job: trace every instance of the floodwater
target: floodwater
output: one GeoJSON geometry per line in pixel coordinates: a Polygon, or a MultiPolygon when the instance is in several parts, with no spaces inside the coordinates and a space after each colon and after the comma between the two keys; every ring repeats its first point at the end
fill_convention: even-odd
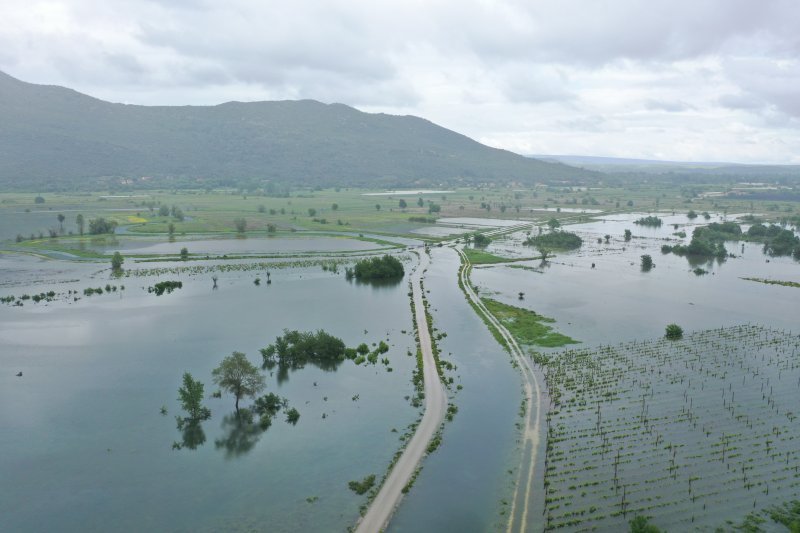
{"type": "MultiPolygon", "coordinates": [[[[415,394],[410,381],[415,349],[406,282],[380,287],[352,283],[319,268],[272,269],[272,285],[254,286],[257,271],[219,273],[219,289],[212,290],[211,274],[106,279],[107,265],[73,263],[0,253],[0,295],[74,290],[124,282],[126,290],[70,302],[27,304],[22,308],[0,305],[0,453],[0,530],[201,530],[340,531],[355,523],[366,497],[352,494],[346,483],[374,473],[380,479],[400,443],[399,436],[419,415],[405,397],[415,394]],[[384,365],[358,366],[347,360],[334,372],[307,366],[279,382],[277,373],[268,377],[268,391],[286,397],[302,414],[297,426],[287,424],[280,413],[266,432],[251,434],[225,421],[234,409],[231,396],[206,401],[214,416],[202,425],[207,440],[196,449],[171,450],[172,442],[182,440],[173,417],[179,413],[177,390],[185,370],[206,384],[206,396],[215,390],[210,373],[223,357],[238,349],[258,363],[258,352],[286,328],[308,330],[323,328],[353,346],[389,338],[391,373],[384,365]],[[185,288],[157,298],[145,288],[164,279],[182,279],[185,288]]],[[[745,281],[742,276],[800,281],[800,264],[790,258],[766,258],[758,244],[727,244],[738,257],[700,264],[709,274],[696,276],[688,259],[660,253],[662,243],[688,241],[693,227],[706,221],[668,215],[659,229],[633,225],[640,214],[610,216],[568,228],[585,238],[581,250],[559,253],[545,266],[536,261],[473,268],[472,279],[481,294],[555,318],[555,329],[589,345],[662,337],[666,323],[677,322],[687,331],[751,322],[797,331],[800,289],[745,281]],[[651,254],[657,267],[646,273],[638,267],[641,254],[651,254]],[[622,239],[625,228],[634,232],[630,243],[622,239]]],[[[425,284],[435,327],[448,335],[440,339],[441,358],[454,364],[451,400],[459,409],[453,421],[445,423],[441,447],[425,459],[422,470],[389,526],[390,531],[482,531],[503,529],[519,459],[517,421],[522,394],[520,376],[457,286],[458,257],[450,248],[434,248],[425,284]]],[[[168,243],[122,238],[118,241],[141,244],[136,253],[176,253],[185,245],[191,253],[258,253],[335,250],[325,245],[376,248],[374,243],[316,236],[303,238],[206,239],[168,243]],[[244,249],[209,248],[240,244],[244,249]]],[[[524,231],[494,240],[487,251],[516,258],[536,253],[523,245],[524,231]]],[[[456,218],[447,223],[501,228],[518,221],[456,218]]]]}
{"type": "Polygon", "coordinates": [[[382,192],[362,193],[362,196],[380,196],[403,195],[435,194],[445,194],[452,193],[455,191],[447,190],[436,190],[423,189],[419,190],[406,190],[388,191],[382,192]]]}
{"type": "MultiPolygon", "coordinates": [[[[689,331],[751,322],[782,328],[797,328],[797,318],[800,314],[800,289],[759,283],[740,279],[747,276],[800,282],[800,263],[789,257],[769,257],[764,255],[759,243],[742,243],[730,242],[726,244],[729,251],[737,255],[722,262],[706,261],[699,264],[709,274],[698,276],[691,271],[698,265],[676,255],[663,255],[660,249],[665,240],[689,242],[692,229],[681,228],[688,234],[684,240],[673,236],[673,223],[700,225],[698,221],[691,222],[683,215],[663,217],[666,223],[659,228],[640,227],[629,223],[640,216],[616,216],[609,220],[568,226],[569,230],[580,235],[585,242],[579,251],[559,252],[542,271],[538,260],[511,265],[474,268],[472,277],[484,296],[489,295],[505,303],[524,306],[556,319],[558,330],[586,343],[603,343],[662,336],[666,324],[676,322],[689,331]],[[641,272],[640,255],[650,254],[657,267],[649,272],[641,272]],[[631,229],[635,238],[626,243],[621,236],[626,228],[631,229]],[[613,236],[609,244],[597,244],[597,238],[607,234],[613,236]],[[525,299],[520,303],[517,294],[525,291],[525,299]],[[539,272],[515,267],[535,267],[539,272]]],[[[487,248],[491,252],[506,254],[505,249],[520,257],[535,251],[521,245],[524,235],[520,232],[502,240],[496,240],[487,248]]]]}
{"type": "Polygon", "coordinates": [[[457,370],[444,373],[454,378],[449,400],[459,408],[452,422],[446,422],[441,447],[424,460],[423,468],[410,493],[406,495],[388,529],[392,532],[415,532],[422,531],[457,532],[486,531],[496,529],[504,523],[502,499],[509,500],[515,478],[507,472],[518,464],[514,452],[518,434],[515,423],[521,420],[518,411],[522,397],[521,378],[511,365],[510,357],[494,339],[481,320],[470,307],[457,284],[458,256],[451,248],[432,249],[432,262],[424,279],[434,326],[448,335],[437,342],[441,351],[440,358],[456,365],[457,370]],[[455,390],[460,383],[462,390],[455,390]]]}
{"type": "Polygon", "coordinates": [[[184,279],[184,288],[157,298],[144,289],[160,278],[87,279],[98,266],[47,261],[48,268],[37,266],[41,260],[3,256],[6,277],[38,268],[39,275],[21,275],[20,283],[0,288],[0,295],[75,290],[108,283],[126,285],[126,289],[73,302],[27,303],[22,308],[0,305],[0,454],[0,531],[168,530],[181,531],[258,530],[281,531],[340,531],[355,523],[365,498],[348,490],[347,482],[371,474],[382,475],[400,444],[398,437],[419,414],[404,397],[413,394],[411,375],[414,343],[406,282],[380,287],[348,283],[343,276],[313,268],[272,270],[272,285],[254,286],[255,272],[219,273],[219,289],[212,290],[211,275],[184,279]],[[391,373],[384,365],[358,366],[347,360],[334,372],[310,366],[290,373],[283,383],[270,373],[267,391],[286,397],[302,416],[294,427],[278,413],[268,431],[252,433],[229,421],[235,403],[230,395],[211,400],[211,370],[232,350],[244,351],[254,364],[261,360],[257,350],[274,341],[284,328],[326,331],[342,338],[348,346],[388,339],[391,373]],[[176,397],[184,371],[205,383],[206,403],[214,415],[202,424],[206,441],[195,449],[171,450],[173,442],[183,440],[173,418],[181,412],[176,397]],[[64,282],[77,274],[81,282],[64,282]],[[165,417],[159,413],[162,404],[169,412],[165,417]]]}
{"type": "Polygon", "coordinates": [[[114,243],[107,243],[102,240],[97,243],[88,242],[86,248],[109,254],[116,251],[140,254],[179,254],[181,249],[186,247],[191,254],[290,254],[294,253],[360,251],[386,248],[376,243],[348,238],[324,237],[317,236],[311,237],[258,237],[180,240],[172,242],[163,242],[163,238],[158,241],[132,238],[117,238],[114,243]]]}
{"type": "Polygon", "coordinates": [[[507,227],[517,225],[523,222],[519,220],[483,218],[471,217],[444,217],[437,220],[437,224],[450,225],[484,228],[489,227],[498,227],[496,228],[507,227]]]}

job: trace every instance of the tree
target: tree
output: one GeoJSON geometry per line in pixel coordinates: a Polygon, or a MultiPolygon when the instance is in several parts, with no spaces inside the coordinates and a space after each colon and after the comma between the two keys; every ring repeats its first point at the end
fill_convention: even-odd
{"type": "Polygon", "coordinates": [[[193,421],[208,419],[211,415],[210,410],[202,405],[202,401],[204,396],[204,383],[194,380],[191,374],[187,372],[183,376],[183,385],[178,391],[179,397],[182,407],[188,414],[188,420],[193,421]]]}
{"type": "Polygon", "coordinates": [[[331,207],[333,211],[337,211],[339,207],[337,203],[333,203],[331,207]]]}
{"type": "Polygon", "coordinates": [[[316,216],[317,212],[316,209],[312,208],[309,208],[308,210],[308,214],[311,218],[312,217],[316,216]]]}
{"type": "Polygon", "coordinates": [[[60,233],[63,234],[64,232],[63,221],[64,223],[65,218],[66,218],[64,214],[59,213],[57,216],[60,226],[60,233]]]}
{"type": "Polygon", "coordinates": [[[45,203],[45,199],[41,196],[40,195],[35,197],[34,202],[36,204],[43,204],[45,203]]]}
{"type": "Polygon", "coordinates": [[[631,240],[632,236],[632,232],[628,229],[625,229],[624,232],[624,239],[626,242],[631,240]]]}
{"type": "Polygon", "coordinates": [[[122,255],[121,255],[119,251],[115,251],[113,255],[111,260],[112,270],[115,272],[121,272],[124,259],[122,255]]]}
{"type": "Polygon", "coordinates": [[[683,332],[682,328],[678,325],[673,323],[666,326],[665,335],[666,339],[675,340],[683,338],[683,332]]]}
{"type": "Polygon", "coordinates": [[[555,218],[551,218],[547,223],[547,224],[552,232],[554,230],[561,226],[560,222],[555,218]]]}
{"type": "Polygon", "coordinates": [[[422,197],[419,197],[417,201],[417,205],[420,207],[422,207],[424,206],[424,202],[422,197]]]}
{"type": "Polygon", "coordinates": [[[161,205],[159,208],[158,215],[164,217],[165,217],[169,216],[170,212],[170,211],[169,207],[165,205],[161,205]]]}
{"type": "Polygon", "coordinates": [[[491,238],[481,233],[477,233],[471,238],[475,246],[484,247],[491,243],[491,238]]]}
{"type": "Polygon", "coordinates": [[[233,221],[238,234],[242,234],[246,233],[245,232],[247,227],[247,223],[246,219],[242,218],[237,218],[233,221]]]}
{"type": "Polygon", "coordinates": [[[175,227],[174,223],[170,222],[168,225],[168,232],[169,236],[173,236],[175,231],[175,227]]]}
{"type": "Polygon", "coordinates": [[[375,207],[377,211],[380,211],[381,207],[381,205],[380,204],[376,204],[375,207]]]}
{"type": "Polygon", "coordinates": [[[115,229],[117,225],[116,221],[111,220],[107,220],[101,216],[96,219],[89,220],[89,233],[93,235],[104,234],[109,234],[114,233],[115,229]]]}
{"type": "Polygon", "coordinates": [[[604,236],[606,244],[610,243],[610,241],[611,235],[607,234],[604,236]]]}
{"type": "Polygon", "coordinates": [[[404,199],[400,199],[399,202],[399,206],[401,209],[405,209],[407,207],[407,203],[404,199]]]}
{"type": "Polygon", "coordinates": [[[84,234],[84,218],[82,214],[78,214],[76,217],[76,223],[79,229],[80,236],[84,234]]]}
{"type": "Polygon", "coordinates": [[[653,261],[651,256],[647,254],[641,256],[641,269],[644,271],[648,271],[652,269],[654,265],[653,261]]]}
{"type": "Polygon", "coordinates": [[[185,261],[188,260],[189,254],[188,249],[187,247],[183,247],[180,251],[180,256],[181,260],[185,261]]]}
{"type": "Polygon", "coordinates": [[[225,357],[219,366],[212,371],[213,382],[221,388],[235,396],[235,407],[238,414],[239,411],[239,400],[247,396],[254,398],[265,388],[265,379],[263,374],[247,359],[245,353],[235,351],[229,356],[225,357]]]}

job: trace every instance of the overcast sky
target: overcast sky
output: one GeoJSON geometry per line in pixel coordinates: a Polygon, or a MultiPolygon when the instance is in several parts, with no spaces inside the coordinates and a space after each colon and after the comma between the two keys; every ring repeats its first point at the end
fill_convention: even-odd
{"type": "Polygon", "coordinates": [[[680,160],[785,163],[800,164],[800,3],[796,0],[506,0],[316,0],[1,0],[0,5],[0,70],[25,81],[67,86],[106,100],[149,105],[216,104],[232,100],[314,99],[348,104],[365,111],[418,115],[490,145],[526,154],[569,154],[680,160]]]}

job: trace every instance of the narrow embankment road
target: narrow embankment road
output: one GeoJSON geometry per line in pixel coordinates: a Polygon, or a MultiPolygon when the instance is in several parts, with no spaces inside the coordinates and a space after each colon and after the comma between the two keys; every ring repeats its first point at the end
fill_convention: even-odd
{"type": "Polygon", "coordinates": [[[436,368],[425,311],[421,281],[429,262],[428,254],[420,252],[420,262],[411,277],[415,316],[423,362],[425,409],[423,416],[413,435],[376,496],[357,526],[356,533],[370,533],[382,531],[387,525],[403,494],[402,490],[410,480],[424,456],[429,443],[442,424],[447,406],[446,395],[436,368]]]}
{"type": "Polygon", "coordinates": [[[528,409],[522,436],[523,440],[523,449],[507,527],[508,532],[525,532],[529,529],[538,529],[528,523],[537,456],[539,445],[541,420],[541,390],[531,363],[508,330],[501,323],[486,307],[472,288],[469,276],[472,266],[469,260],[460,248],[456,248],[463,261],[463,267],[460,273],[462,285],[467,296],[503,338],[522,373],[524,390],[528,409]]]}

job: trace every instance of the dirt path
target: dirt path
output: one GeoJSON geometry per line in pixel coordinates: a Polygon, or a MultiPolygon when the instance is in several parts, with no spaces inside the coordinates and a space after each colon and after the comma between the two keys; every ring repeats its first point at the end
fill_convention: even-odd
{"type": "Polygon", "coordinates": [[[425,410],[423,416],[412,437],[384,483],[356,528],[356,533],[369,533],[381,531],[386,527],[403,494],[402,490],[410,480],[426,453],[428,444],[443,422],[447,404],[445,392],[438,375],[431,345],[430,335],[425,314],[421,281],[429,262],[427,254],[421,251],[419,264],[411,277],[415,314],[420,346],[422,352],[425,400],[425,410]]]}
{"type": "Polygon", "coordinates": [[[472,266],[461,249],[457,249],[464,263],[460,273],[461,282],[468,297],[485,316],[492,326],[496,328],[507,344],[523,375],[523,383],[528,410],[523,431],[523,452],[509,516],[507,532],[517,531],[524,532],[528,530],[528,516],[532,487],[535,475],[536,459],[539,446],[541,393],[539,384],[530,362],[509,332],[491,312],[487,309],[473,289],[469,277],[472,266]]]}

